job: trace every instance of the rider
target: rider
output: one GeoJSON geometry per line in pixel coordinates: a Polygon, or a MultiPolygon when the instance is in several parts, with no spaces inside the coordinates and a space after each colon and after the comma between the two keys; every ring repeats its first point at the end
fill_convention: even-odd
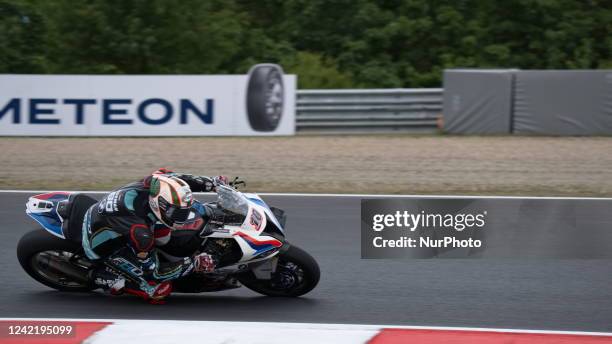
{"type": "MultiPolygon", "coordinates": [[[[186,221],[194,204],[192,192],[210,192],[215,190],[216,185],[224,185],[228,183],[227,177],[219,176],[213,178],[175,173],[165,169],[160,169],[138,182],[131,183],[112,192],[91,207],[86,213],[83,228],[83,245],[86,255],[93,260],[104,259],[105,265],[93,271],[93,283],[115,295],[125,293],[140,296],[153,303],[161,303],[172,291],[171,281],[192,272],[212,272],[215,267],[214,257],[206,253],[201,253],[191,257],[186,257],[178,262],[160,263],[154,249],[156,234],[166,235],[186,221]]],[[[200,206],[203,225],[214,218],[214,209],[204,206],[200,206]]]]}

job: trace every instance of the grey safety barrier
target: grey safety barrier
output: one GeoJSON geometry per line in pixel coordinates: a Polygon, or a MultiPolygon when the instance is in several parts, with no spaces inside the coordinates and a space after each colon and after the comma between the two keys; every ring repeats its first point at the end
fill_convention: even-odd
{"type": "Polygon", "coordinates": [[[466,134],[510,134],[512,129],[512,97],[514,76],[512,70],[444,70],[444,130],[449,133],[466,134]]]}
{"type": "Polygon", "coordinates": [[[612,135],[612,70],[493,70],[463,69],[461,70],[446,70],[444,74],[444,132],[456,134],[509,134],[550,135],[612,135]]]}
{"type": "Polygon", "coordinates": [[[513,133],[520,134],[577,135],[612,135],[612,70],[528,70],[526,71],[516,71],[515,76],[513,124],[513,133]]]}
{"type": "Polygon", "coordinates": [[[382,132],[386,133],[399,132],[435,132],[437,128],[437,121],[442,111],[442,96],[443,90],[439,88],[426,88],[422,89],[363,89],[341,90],[297,90],[297,129],[299,133],[367,133],[382,132]]]}

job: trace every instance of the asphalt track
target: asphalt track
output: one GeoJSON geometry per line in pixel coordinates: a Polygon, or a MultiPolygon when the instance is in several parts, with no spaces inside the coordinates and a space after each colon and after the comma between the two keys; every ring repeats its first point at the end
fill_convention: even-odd
{"type": "Polygon", "coordinates": [[[17,242],[22,235],[37,225],[23,213],[28,194],[2,193],[0,197],[0,256],[3,263],[0,267],[0,317],[106,318],[202,320],[379,324],[507,328],[612,332],[612,260],[439,259],[421,260],[360,260],[360,198],[333,197],[265,196],[268,203],[284,208],[288,212],[287,235],[290,240],[308,251],[319,261],[322,272],[320,285],[305,297],[293,299],[263,297],[244,288],[225,292],[195,295],[174,295],[165,306],[153,306],[131,297],[111,297],[100,293],[74,294],[57,292],[35,282],[20,269],[15,252],[17,242]]]}

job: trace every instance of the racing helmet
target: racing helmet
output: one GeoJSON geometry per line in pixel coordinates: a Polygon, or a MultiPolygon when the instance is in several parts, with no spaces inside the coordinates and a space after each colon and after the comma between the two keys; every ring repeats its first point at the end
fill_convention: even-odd
{"type": "Polygon", "coordinates": [[[151,180],[149,192],[149,204],[157,219],[167,226],[172,228],[177,224],[185,222],[188,218],[193,201],[193,196],[189,185],[178,177],[162,175],[153,175],[151,180]]]}

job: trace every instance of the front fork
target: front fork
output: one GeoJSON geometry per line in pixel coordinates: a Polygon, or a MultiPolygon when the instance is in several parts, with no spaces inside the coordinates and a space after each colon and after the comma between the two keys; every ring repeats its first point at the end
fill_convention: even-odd
{"type": "Polygon", "coordinates": [[[249,266],[251,270],[257,279],[268,280],[272,279],[272,274],[276,272],[279,258],[279,256],[288,250],[291,246],[289,242],[283,240],[283,244],[276,255],[269,259],[254,263],[249,266]]]}
{"type": "Polygon", "coordinates": [[[278,263],[278,254],[273,257],[269,259],[263,260],[264,261],[254,263],[250,265],[250,269],[253,273],[257,279],[269,280],[272,278],[272,274],[276,272],[276,268],[278,263]]]}

